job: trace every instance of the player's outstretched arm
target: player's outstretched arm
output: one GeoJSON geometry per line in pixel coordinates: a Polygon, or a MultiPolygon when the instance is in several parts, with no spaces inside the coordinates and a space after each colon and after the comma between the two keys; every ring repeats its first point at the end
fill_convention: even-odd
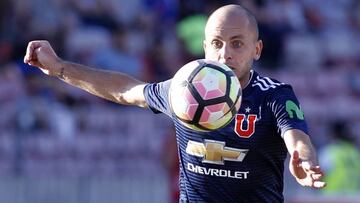
{"type": "Polygon", "coordinates": [[[72,85],[80,88],[100,97],[122,104],[135,105],[145,107],[146,105],[145,99],[143,93],[144,83],[124,74],[116,72],[94,69],[86,66],[65,61],[58,57],[51,46],[48,41],[31,41],[28,45],[24,59],[24,63],[37,67],[42,70],[45,74],[57,77],[72,85]]]}
{"type": "Polygon", "coordinates": [[[291,156],[289,165],[289,169],[291,173],[295,178],[300,185],[315,188],[322,188],[326,186],[326,183],[321,180],[323,176],[323,172],[320,167],[318,163],[317,156],[314,148],[310,140],[309,136],[300,130],[292,129],[294,130],[289,130],[285,132],[284,137],[285,143],[289,152],[291,156]]]}

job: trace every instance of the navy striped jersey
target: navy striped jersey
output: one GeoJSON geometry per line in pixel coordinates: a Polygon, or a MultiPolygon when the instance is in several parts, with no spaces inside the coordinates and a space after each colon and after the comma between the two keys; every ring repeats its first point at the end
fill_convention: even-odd
{"type": "Polygon", "coordinates": [[[298,101],[290,85],[265,77],[260,76],[257,72],[251,71],[251,79],[248,85],[244,88],[241,106],[236,116],[229,125],[217,130],[209,132],[200,132],[187,128],[173,116],[168,104],[168,91],[171,81],[149,84],[144,88],[144,93],[147,104],[155,113],[164,113],[171,117],[175,125],[178,145],[180,164],[180,202],[232,202],[272,202],[283,202],[283,180],[284,162],[287,154],[287,150],[282,136],[287,129],[299,129],[307,133],[307,126],[298,101]]]}

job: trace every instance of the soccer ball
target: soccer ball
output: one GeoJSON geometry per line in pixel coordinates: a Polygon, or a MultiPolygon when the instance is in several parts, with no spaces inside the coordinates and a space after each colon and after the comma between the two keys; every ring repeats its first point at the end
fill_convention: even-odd
{"type": "Polygon", "coordinates": [[[212,131],[223,127],[229,123],[235,116],[240,107],[242,93],[240,83],[234,72],[227,66],[218,62],[204,59],[200,59],[188,63],[178,70],[172,79],[169,91],[169,100],[172,111],[176,117],[178,119],[186,126],[192,129],[202,131],[212,131]]]}

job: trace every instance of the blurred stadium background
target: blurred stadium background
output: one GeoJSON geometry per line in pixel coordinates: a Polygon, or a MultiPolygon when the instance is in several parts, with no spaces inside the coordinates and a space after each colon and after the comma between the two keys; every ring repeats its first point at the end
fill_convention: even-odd
{"type": "Polygon", "coordinates": [[[340,170],[334,174],[345,174],[345,176],[335,178],[335,182],[345,180],[345,184],[330,191],[319,191],[301,188],[285,171],[285,192],[286,202],[360,202],[360,168],[358,159],[345,164],[331,160],[337,153],[328,149],[335,140],[334,134],[345,134],[351,138],[352,151],[343,150],[349,157],[359,152],[360,138],[360,1],[354,0],[252,0],[232,1],[198,0],[192,1],[175,0],[0,0],[0,203],[42,203],[125,202],[129,203],[146,202],[162,203],[176,202],[176,177],[177,165],[174,133],[170,121],[163,116],[155,116],[148,110],[117,105],[97,98],[57,80],[45,76],[35,69],[23,64],[22,60],[28,41],[36,39],[48,39],[59,55],[64,59],[96,67],[121,71],[148,82],[158,81],[170,78],[178,68],[190,60],[203,57],[202,47],[203,27],[209,13],[221,5],[239,2],[254,12],[259,22],[261,37],[264,41],[265,47],[261,60],[255,66],[258,71],[292,84],[298,96],[307,119],[314,144],[318,150],[325,169],[329,170],[335,166],[340,170]],[[354,180],[351,188],[346,187],[354,180]]]}

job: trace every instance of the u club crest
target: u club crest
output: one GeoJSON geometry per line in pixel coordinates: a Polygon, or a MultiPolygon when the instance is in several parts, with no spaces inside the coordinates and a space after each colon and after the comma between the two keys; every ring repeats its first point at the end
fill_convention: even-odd
{"type": "MultiPolygon", "coordinates": [[[[237,135],[242,138],[249,138],[254,134],[255,130],[255,123],[260,119],[258,115],[256,114],[250,114],[251,109],[250,107],[246,107],[244,112],[248,114],[237,114],[235,118],[235,128],[234,130],[237,135]]],[[[261,107],[259,107],[259,116],[261,113],[261,107]]]]}

